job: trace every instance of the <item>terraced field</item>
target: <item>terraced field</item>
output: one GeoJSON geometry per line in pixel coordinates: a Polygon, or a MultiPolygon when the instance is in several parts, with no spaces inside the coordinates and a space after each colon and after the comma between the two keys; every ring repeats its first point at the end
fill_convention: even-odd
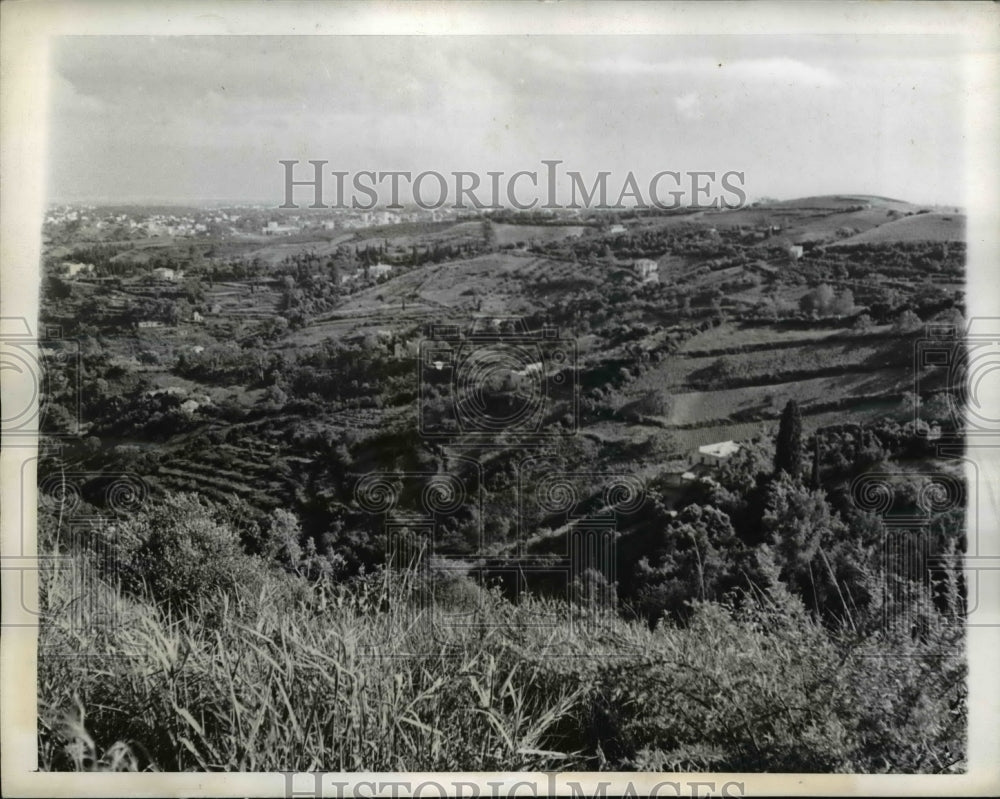
{"type": "Polygon", "coordinates": [[[827,344],[819,343],[807,348],[796,345],[778,348],[762,349],[744,353],[684,358],[683,363],[686,368],[685,382],[694,387],[710,385],[717,381],[733,387],[778,382],[781,375],[804,374],[835,370],[840,373],[874,371],[892,367],[901,363],[899,347],[893,339],[860,339],[827,344]],[[721,379],[716,376],[721,361],[731,376],[721,379]]]}
{"type": "Polygon", "coordinates": [[[698,334],[629,384],[621,397],[623,406],[651,391],[661,392],[667,403],[666,415],[647,418],[647,424],[667,428],[681,451],[703,444],[731,438],[739,440],[758,435],[775,424],[787,400],[796,399],[810,428],[847,420],[862,421],[893,413],[899,408],[902,394],[914,390],[911,342],[885,325],[858,336],[843,329],[789,330],[773,327],[754,327],[743,329],[729,323],[698,334]]]}
{"type": "Polygon", "coordinates": [[[251,291],[250,285],[242,282],[219,282],[206,292],[206,305],[218,307],[218,315],[231,318],[248,319],[264,319],[274,317],[278,311],[280,296],[278,292],[268,287],[258,287],[251,291]]]}
{"type": "Polygon", "coordinates": [[[497,313],[505,316],[530,312],[541,304],[525,287],[545,276],[560,279],[574,275],[572,266],[521,253],[503,253],[427,266],[402,272],[379,284],[353,294],[342,308],[314,319],[307,327],[290,335],[288,342],[297,346],[317,343],[326,338],[355,334],[369,327],[373,329],[404,326],[411,323],[467,321],[477,314],[497,313]]]}
{"type": "Polygon", "coordinates": [[[496,237],[497,243],[501,245],[534,242],[532,241],[543,243],[569,237],[577,238],[588,229],[583,226],[517,225],[493,223],[493,227],[496,237]]]}
{"type": "MultiPolygon", "coordinates": [[[[736,324],[727,324],[711,328],[687,340],[679,349],[680,353],[690,355],[718,355],[735,348],[759,345],[779,345],[788,346],[799,342],[810,345],[827,338],[846,334],[851,331],[847,327],[834,329],[822,328],[801,330],[767,326],[744,327],[736,324]]],[[[869,332],[873,334],[887,332],[891,329],[890,325],[872,327],[869,332]]]]}
{"type": "Polygon", "coordinates": [[[330,237],[326,240],[321,240],[290,242],[271,242],[263,246],[251,249],[244,256],[250,260],[258,258],[271,266],[275,266],[285,259],[291,256],[311,253],[321,257],[326,257],[333,254],[343,244],[356,238],[353,232],[344,232],[330,237]]]}
{"type": "Polygon", "coordinates": [[[912,368],[901,366],[873,373],[848,374],[761,386],[713,391],[684,392],[672,395],[671,411],[665,422],[672,426],[698,426],[714,421],[730,419],[736,414],[754,412],[776,418],[788,399],[795,399],[806,412],[810,406],[828,401],[832,398],[848,400],[902,393],[913,389],[912,368]]]}
{"type": "Polygon", "coordinates": [[[169,458],[162,462],[155,476],[156,482],[167,488],[180,491],[198,491],[216,499],[224,500],[232,496],[249,500],[261,507],[280,507],[294,489],[294,483],[275,475],[273,467],[269,460],[261,457],[261,446],[252,451],[244,447],[223,444],[206,449],[195,458],[179,455],[169,458]]]}

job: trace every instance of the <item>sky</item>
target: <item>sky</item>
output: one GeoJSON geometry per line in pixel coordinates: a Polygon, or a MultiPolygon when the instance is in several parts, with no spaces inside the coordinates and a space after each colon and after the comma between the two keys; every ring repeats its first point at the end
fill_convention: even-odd
{"type": "Polygon", "coordinates": [[[840,193],[876,194],[921,203],[961,204],[965,102],[961,40],[951,36],[285,36],[61,37],[54,46],[50,93],[48,192],[50,201],[181,202],[239,200],[281,203],[284,193],[282,159],[330,161],[328,169],[391,171],[541,171],[541,159],[557,159],[586,177],[604,170],[620,183],[628,172],[648,176],[660,171],[741,171],[749,199],[840,193]]]}

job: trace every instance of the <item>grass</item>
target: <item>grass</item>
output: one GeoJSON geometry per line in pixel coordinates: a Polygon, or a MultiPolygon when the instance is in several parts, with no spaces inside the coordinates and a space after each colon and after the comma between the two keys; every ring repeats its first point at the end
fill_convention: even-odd
{"type": "Polygon", "coordinates": [[[721,389],[752,384],[777,384],[789,381],[782,375],[793,375],[800,378],[811,369],[839,368],[845,373],[876,369],[880,363],[884,367],[899,366],[899,360],[893,362],[888,344],[835,343],[753,351],[744,353],[690,357],[670,356],[650,368],[632,383],[633,391],[640,392],[650,389],[672,389],[677,390],[704,386],[721,389]],[[717,366],[720,360],[728,364],[726,375],[721,373],[717,366]]]}
{"type": "MultiPolygon", "coordinates": [[[[845,333],[848,329],[823,329],[801,330],[762,326],[745,328],[735,324],[724,324],[718,327],[713,327],[690,338],[679,349],[679,353],[702,352],[710,353],[734,347],[769,344],[785,345],[800,341],[808,346],[814,346],[818,340],[845,333]]],[[[873,328],[873,332],[879,328],[873,328]]]]}
{"type": "Polygon", "coordinates": [[[908,632],[859,638],[820,627],[782,590],[761,592],[756,603],[739,612],[713,603],[697,604],[688,626],[648,625],[564,601],[528,598],[515,606],[498,594],[457,579],[430,584],[420,570],[380,572],[343,585],[315,585],[269,572],[256,589],[205,594],[181,613],[142,595],[128,596],[103,581],[91,585],[92,600],[116,610],[115,627],[81,629],[73,621],[77,597],[69,569],[44,576],[46,623],[41,630],[39,670],[39,752],[44,770],[342,771],[646,769],[936,771],[961,768],[964,683],[960,627],[932,626],[925,640],[912,641],[908,632]]]}
{"type": "Polygon", "coordinates": [[[784,403],[793,398],[805,407],[814,402],[821,402],[831,397],[846,398],[897,393],[912,389],[912,370],[900,367],[871,373],[865,372],[834,377],[823,377],[783,383],[734,389],[686,392],[672,395],[670,413],[665,422],[670,425],[706,425],[712,422],[728,420],[736,412],[758,411],[767,418],[776,417],[784,403]]]}
{"type": "Polygon", "coordinates": [[[806,370],[820,368],[840,368],[845,374],[855,369],[873,368],[877,366],[889,367],[900,365],[899,358],[892,348],[892,342],[852,342],[822,343],[784,349],[761,350],[731,355],[695,357],[684,358],[680,366],[686,369],[685,379],[695,386],[699,382],[724,386],[727,382],[765,380],[777,382],[774,378],[786,373],[801,373],[806,370]],[[711,371],[720,358],[729,364],[730,373],[723,377],[711,371]]]}
{"type": "MultiPolygon", "coordinates": [[[[324,597],[325,613],[301,606],[287,613],[273,612],[287,600],[274,582],[243,602],[270,609],[248,620],[246,604],[223,605],[224,625],[205,624],[202,607],[180,622],[149,606],[120,599],[123,619],[111,646],[100,653],[101,671],[81,680],[79,663],[48,661],[44,677],[62,683],[62,696],[50,682],[41,692],[48,699],[43,738],[68,741],[59,752],[48,748],[49,766],[109,763],[106,755],[74,756],[77,751],[101,752],[93,737],[128,735],[111,743],[108,750],[148,753],[147,768],[211,770],[326,769],[356,771],[455,769],[474,762],[485,768],[543,769],[582,763],[574,752],[561,750],[555,727],[580,700],[582,688],[558,684],[543,662],[525,662],[505,632],[519,625],[516,617],[497,627],[450,631],[443,640],[429,627],[430,613],[380,611],[392,595],[412,593],[413,584],[392,588],[385,574],[352,596],[339,592],[324,597]],[[133,715],[138,707],[146,708],[146,718],[133,715]],[[84,706],[100,708],[88,718],[84,706]]],[[[50,628],[45,645],[61,649],[87,643],[61,627],[50,628]]],[[[144,759],[136,754],[118,765],[133,768],[144,759]]]]}
{"type": "Polygon", "coordinates": [[[569,237],[577,238],[587,229],[582,226],[555,226],[515,225],[499,223],[492,223],[498,245],[528,243],[535,241],[545,243],[569,237]]]}
{"type": "Polygon", "coordinates": [[[965,241],[966,217],[959,213],[925,213],[901,218],[837,242],[836,245],[849,245],[865,243],[879,243],[925,241],[965,241]]]}

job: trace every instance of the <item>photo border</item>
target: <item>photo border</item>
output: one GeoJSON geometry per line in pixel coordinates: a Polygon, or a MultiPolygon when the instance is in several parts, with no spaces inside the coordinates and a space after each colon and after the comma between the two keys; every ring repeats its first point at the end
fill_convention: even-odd
{"type": "MultiPolygon", "coordinates": [[[[494,2],[462,5],[441,2],[375,3],[168,2],[152,5],[96,0],[89,2],[10,2],[0,5],[0,52],[3,79],[0,83],[0,265],[2,269],[0,316],[38,319],[38,279],[44,199],[49,51],[53,38],[64,35],[238,35],[261,34],[341,35],[628,34],[716,35],[721,34],[958,34],[966,39],[964,98],[968,227],[967,316],[1000,318],[996,263],[1000,263],[998,197],[1000,122],[997,76],[1000,72],[1000,6],[938,2],[860,3],[557,3],[494,2]]],[[[742,795],[991,795],[1000,792],[1000,727],[997,723],[1000,692],[995,676],[1000,644],[1000,592],[994,584],[978,597],[990,623],[968,630],[970,700],[968,774],[939,776],[899,775],[562,773],[552,775],[468,773],[448,778],[479,786],[484,796],[533,779],[541,791],[571,794],[574,780],[590,795],[620,793],[630,782],[640,795],[665,780],[682,783],[686,792],[705,791],[705,784],[743,783],[742,795]]],[[[37,699],[34,692],[38,629],[6,627],[0,642],[0,768],[5,796],[121,796],[125,795],[246,796],[286,796],[286,774],[90,774],[37,772],[37,699]]],[[[35,556],[35,505],[22,506],[21,476],[34,481],[33,448],[20,441],[16,448],[4,440],[0,461],[3,559],[35,556]]],[[[996,489],[982,492],[980,543],[987,553],[999,552],[996,520],[1000,515],[996,489]]],[[[966,453],[975,458],[982,486],[1000,486],[1000,447],[970,443],[966,453]]],[[[2,588],[4,624],[17,614],[18,591],[37,591],[37,581],[26,571],[19,586],[4,570],[2,588]]],[[[339,775],[345,797],[360,783],[434,780],[434,774],[339,775]]],[[[17,398],[25,386],[3,380],[4,401],[17,398]]],[[[524,787],[516,795],[531,795],[524,787]]]]}

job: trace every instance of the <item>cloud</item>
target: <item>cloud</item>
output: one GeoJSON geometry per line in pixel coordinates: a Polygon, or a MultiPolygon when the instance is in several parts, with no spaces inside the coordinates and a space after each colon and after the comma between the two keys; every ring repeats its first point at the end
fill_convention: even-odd
{"type": "Polygon", "coordinates": [[[182,178],[207,196],[265,196],[276,181],[278,158],[329,158],[333,169],[518,169],[535,167],[541,157],[562,158],[570,169],[658,170],[665,168],[745,171],[761,184],[758,194],[806,194],[844,182],[842,163],[863,163],[870,173],[896,177],[876,193],[919,197],[925,183],[951,185],[957,180],[953,161],[961,160],[961,98],[953,89],[962,76],[960,60],[924,50],[921,37],[877,46],[864,38],[860,59],[854,39],[821,37],[505,36],[467,37],[124,37],[62,37],[54,55],[51,90],[50,171],[56,193],[125,198],[130,192],[171,197],[194,192],[182,178]],[[924,147],[886,148],[885,141],[913,139],[924,147]],[[935,161],[935,177],[926,177],[929,162],[935,161]]]}
{"type": "Polygon", "coordinates": [[[704,118],[705,115],[703,110],[700,95],[696,92],[689,92],[674,98],[674,104],[681,117],[688,120],[696,120],[704,118]]]}
{"type": "Polygon", "coordinates": [[[785,86],[834,87],[842,82],[830,68],[789,57],[771,57],[743,58],[730,61],[701,56],[674,59],[663,61],[638,59],[632,56],[607,57],[585,61],[577,61],[548,52],[544,58],[549,65],[568,70],[595,72],[604,75],[628,77],[657,76],[675,76],[689,78],[718,78],[724,80],[734,80],[744,84],[773,84],[785,86]]]}
{"type": "Polygon", "coordinates": [[[746,59],[721,64],[717,67],[721,73],[728,72],[744,82],[758,82],[775,84],[817,87],[832,87],[840,84],[840,80],[833,72],[826,68],[806,63],[797,59],[778,57],[774,58],[746,59]]]}

